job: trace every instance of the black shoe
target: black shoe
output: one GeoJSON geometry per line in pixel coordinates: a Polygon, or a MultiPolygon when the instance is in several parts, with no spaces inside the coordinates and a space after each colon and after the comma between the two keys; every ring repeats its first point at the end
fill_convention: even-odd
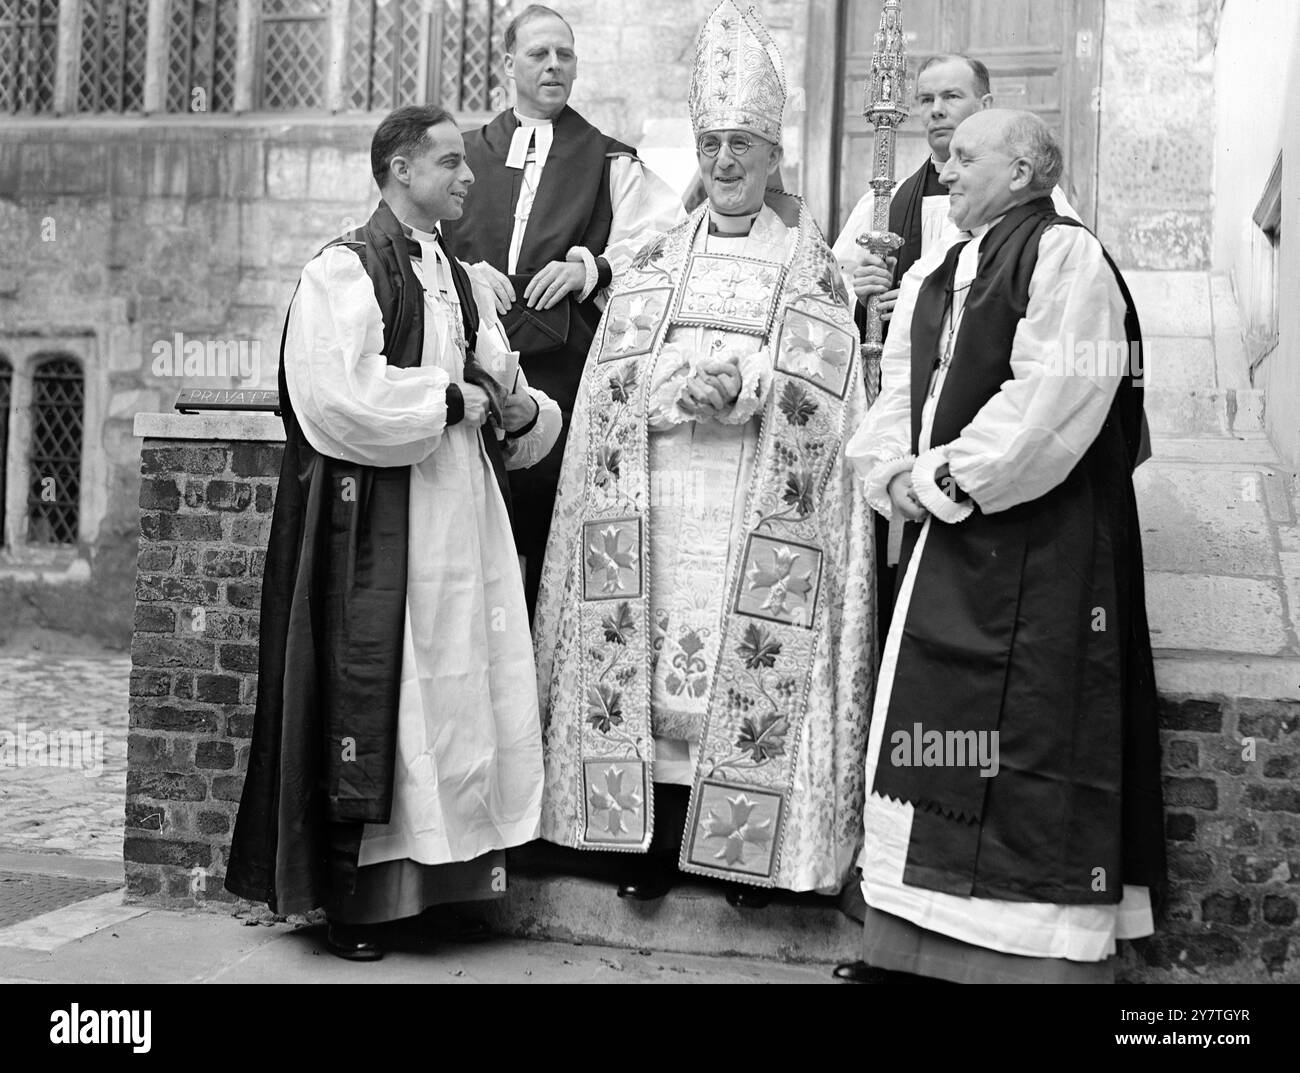
{"type": "Polygon", "coordinates": [[[465,915],[449,908],[438,907],[426,912],[424,919],[429,931],[437,939],[454,943],[475,943],[484,941],[492,937],[491,927],[482,919],[465,915]]]}
{"type": "Polygon", "coordinates": [[[751,908],[755,909],[767,907],[774,898],[774,890],[770,888],[762,888],[736,885],[728,889],[726,893],[726,899],[728,904],[736,908],[751,908]]]}
{"type": "Polygon", "coordinates": [[[854,983],[873,984],[945,984],[950,982],[901,971],[876,968],[862,960],[838,964],[832,973],[836,979],[854,983]]]}
{"type": "Polygon", "coordinates": [[[853,983],[882,983],[886,974],[883,971],[872,967],[863,960],[839,963],[833,971],[834,978],[853,983]]]}
{"type": "Polygon", "coordinates": [[[341,958],[354,961],[379,961],[383,956],[383,949],[374,938],[375,933],[372,928],[334,924],[330,923],[327,929],[326,944],[328,951],[341,958]]]}
{"type": "Polygon", "coordinates": [[[650,901],[662,898],[672,889],[673,883],[672,879],[666,874],[644,877],[620,884],[617,891],[618,898],[627,898],[642,901],[650,901]]]}

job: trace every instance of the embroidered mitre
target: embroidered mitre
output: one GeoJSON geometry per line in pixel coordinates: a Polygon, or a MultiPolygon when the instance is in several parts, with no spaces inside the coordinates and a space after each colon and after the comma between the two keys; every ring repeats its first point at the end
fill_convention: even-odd
{"type": "Polygon", "coordinates": [[[689,97],[690,114],[696,137],[707,130],[732,129],[744,130],[775,143],[780,143],[786,94],[784,67],[777,47],[752,5],[743,11],[733,0],[723,0],[707,19],[699,35],[689,97]]]}

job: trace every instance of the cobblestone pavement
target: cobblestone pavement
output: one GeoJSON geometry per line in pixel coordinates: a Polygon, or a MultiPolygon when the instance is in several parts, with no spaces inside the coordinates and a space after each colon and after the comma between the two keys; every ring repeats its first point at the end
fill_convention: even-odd
{"type": "Polygon", "coordinates": [[[127,759],[129,657],[91,658],[56,656],[0,657],[0,849],[74,854],[81,857],[121,860],[127,759]]]}

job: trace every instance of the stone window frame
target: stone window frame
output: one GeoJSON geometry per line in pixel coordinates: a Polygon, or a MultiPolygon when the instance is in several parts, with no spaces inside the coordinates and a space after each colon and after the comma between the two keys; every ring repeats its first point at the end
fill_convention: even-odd
{"type": "Polygon", "coordinates": [[[1246,322],[1244,336],[1252,383],[1260,366],[1277,349],[1280,343],[1282,175],[1283,154],[1279,153],[1252,217],[1255,227],[1250,236],[1250,267],[1248,293],[1242,295],[1246,322]]]}
{"type": "Polygon", "coordinates": [[[107,511],[109,461],[101,446],[109,394],[106,369],[100,360],[98,342],[93,335],[17,333],[0,334],[0,349],[12,367],[5,489],[4,529],[0,536],[0,577],[51,582],[89,578],[89,555],[107,511]],[[39,361],[54,356],[70,357],[81,366],[84,389],[81,470],[77,545],[58,547],[27,544],[31,416],[34,372],[39,361]]]}
{"type": "MultiPolygon", "coordinates": [[[[140,109],[124,112],[79,111],[83,73],[80,68],[83,33],[83,9],[90,0],[59,0],[52,105],[35,110],[37,115],[67,116],[113,114],[128,115],[185,115],[187,119],[210,115],[254,114],[271,115],[367,114],[355,104],[350,79],[356,64],[350,52],[349,30],[361,0],[323,0],[327,50],[323,107],[288,110],[266,110],[260,105],[264,78],[262,59],[266,21],[263,16],[264,0],[236,0],[235,53],[233,103],[229,109],[179,112],[172,110],[177,99],[172,66],[174,43],[173,6],[179,0],[147,0],[147,25],[144,66],[143,102],[140,109]]],[[[455,99],[446,102],[453,111],[480,114],[504,107],[499,48],[504,25],[515,8],[514,0],[389,0],[393,3],[419,3],[421,18],[428,19],[419,44],[425,89],[423,103],[439,103],[458,80],[448,77],[439,58],[445,45],[459,49],[462,58],[469,53],[473,26],[478,49],[483,47],[481,28],[487,27],[486,85],[491,101],[455,99]],[[472,20],[465,19],[466,3],[486,5],[472,20]]],[[[387,102],[374,110],[389,111],[387,102]]]]}

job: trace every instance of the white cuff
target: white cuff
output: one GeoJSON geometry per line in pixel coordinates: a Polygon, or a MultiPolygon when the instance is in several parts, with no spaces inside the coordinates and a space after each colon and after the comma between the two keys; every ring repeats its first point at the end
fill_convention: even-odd
{"type": "Polygon", "coordinates": [[[888,490],[891,480],[900,473],[911,471],[916,461],[916,456],[908,454],[878,463],[873,467],[864,480],[866,501],[869,505],[885,518],[893,520],[893,505],[888,490]]]}
{"type": "Polygon", "coordinates": [[[952,501],[937,485],[936,470],[948,461],[946,446],[939,446],[926,451],[917,458],[912,469],[913,489],[921,504],[937,519],[950,525],[963,521],[973,513],[974,505],[970,500],[959,504],[952,501]]]}
{"type": "Polygon", "coordinates": [[[588,248],[580,246],[573,246],[566,252],[566,261],[582,261],[586,274],[584,285],[579,297],[581,301],[586,301],[597,285],[599,274],[595,258],[588,248]]]}

